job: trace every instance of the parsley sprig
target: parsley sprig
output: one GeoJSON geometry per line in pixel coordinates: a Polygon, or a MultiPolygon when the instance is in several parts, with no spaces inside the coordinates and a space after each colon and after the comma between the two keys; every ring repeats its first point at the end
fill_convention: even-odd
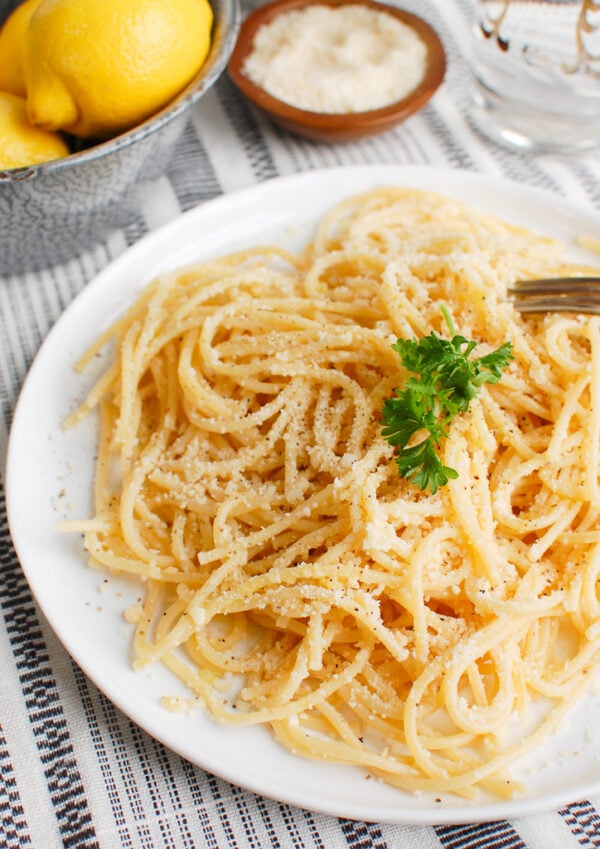
{"type": "Polygon", "coordinates": [[[442,441],[447,436],[450,423],[457,415],[464,413],[484,383],[493,384],[500,380],[504,369],[513,358],[511,342],[507,342],[492,352],[479,358],[470,357],[478,343],[455,333],[453,321],[444,307],[444,317],[452,335],[451,339],[440,337],[434,331],[420,339],[398,339],[392,348],[400,354],[402,365],[417,376],[408,378],[402,390],[396,389],[393,396],[385,400],[382,411],[382,434],[390,444],[398,448],[396,458],[399,474],[410,480],[422,490],[429,488],[433,494],[450,480],[458,477],[456,470],[444,465],[437,453],[442,441]],[[415,443],[412,438],[422,432],[428,435],[415,443]]]}

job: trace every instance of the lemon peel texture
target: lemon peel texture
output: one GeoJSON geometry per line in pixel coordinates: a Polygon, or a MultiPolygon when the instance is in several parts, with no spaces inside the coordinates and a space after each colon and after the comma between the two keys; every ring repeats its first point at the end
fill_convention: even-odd
{"type": "Polygon", "coordinates": [[[8,92],[0,92],[0,170],[33,165],[47,161],[61,158],[69,154],[69,149],[65,141],[59,134],[31,126],[27,117],[25,100],[8,92]]]}
{"type": "Polygon", "coordinates": [[[25,97],[26,93],[24,70],[24,50],[27,28],[32,15],[42,0],[24,0],[6,19],[0,30],[0,90],[25,97]]]}
{"type": "Polygon", "coordinates": [[[25,72],[28,112],[31,123],[49,130],[62,130],[84,138],[106,138],[127,130],[151,116],[173,99],[191,80],[203,64],[210,48],[213,13],[207,0],[42,0],[29,22],[25,53],[25,72]]]}

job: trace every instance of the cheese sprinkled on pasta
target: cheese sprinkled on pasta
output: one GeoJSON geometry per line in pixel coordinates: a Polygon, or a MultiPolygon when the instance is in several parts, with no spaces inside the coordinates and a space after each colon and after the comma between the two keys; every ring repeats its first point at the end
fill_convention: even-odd
{"type": "Polygon", "coordinates": [[[274,246],[235,254],[160,277],[87,354],[82,367],[112,338],[114,361],[70,422],[71,426],[97,406],[101,419],[93,517],[67,526],[83,532],[93,565],[139,576],[146,593],[142,610],[131,616],[136,663],[159,660],[177,675],[217,720],[235,725],[263,722],[294,753],[359,766],[403,790],[508,796],[522,789],[507,771],[516,757],[540,743],[591,682],[600,660],[600,488],[600,318],[576,315],[520,316],[505,293],[515,279],[586,271],[566,264],[560,243],[506,224],[434,194],[389,187],[344,201],[323,219],[310,246],[296,256],[274,246]],[[446,305],[458,332],[477,341],[481,355],[510,340],[515,357],[498,385],[484,385],[466,414],[456,417],[441,448],[443,462],[459,474],[433,496],[398,476],[391,446],[381,436],[381,403],[407,378],[391,345],[397,338],[446,333],[441,304],[446,305]]]}

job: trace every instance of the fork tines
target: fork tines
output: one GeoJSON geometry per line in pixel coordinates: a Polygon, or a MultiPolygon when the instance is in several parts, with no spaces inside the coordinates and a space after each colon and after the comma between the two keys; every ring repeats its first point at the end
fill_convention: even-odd
{"type": "Polygon", "coordinates": [[[514,296],[513,301],[516,308],[522,313],[543,312],[570,312],[600,314],[600,276],[583,276],[579,277],[560,277],[518,281],[507,291],[514,296]]]}

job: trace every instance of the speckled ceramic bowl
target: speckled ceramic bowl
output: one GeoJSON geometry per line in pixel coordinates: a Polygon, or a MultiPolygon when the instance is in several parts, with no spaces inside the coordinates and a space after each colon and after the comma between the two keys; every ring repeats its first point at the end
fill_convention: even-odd
{"type": "MultiPolygon", "coordinates": [[[[190,109],[215,82],[225,68],[236,41],[240,20],[239,0],[211,0],[214,12],[214,22],[212,47],[203,68],[185,90],[162,111],[130,131],[62,159],[31,167],[0,171],[0,277],[37,269],[48,264],[64,262],[101,240],[112,229],[125,223],[132,213],[131,200],[135,195],[133,188],[162,174],[174,144],[185,127],[190,109]]],[[[18,2],[0,0],[0,22],[5,19],[18,2]]]]}

